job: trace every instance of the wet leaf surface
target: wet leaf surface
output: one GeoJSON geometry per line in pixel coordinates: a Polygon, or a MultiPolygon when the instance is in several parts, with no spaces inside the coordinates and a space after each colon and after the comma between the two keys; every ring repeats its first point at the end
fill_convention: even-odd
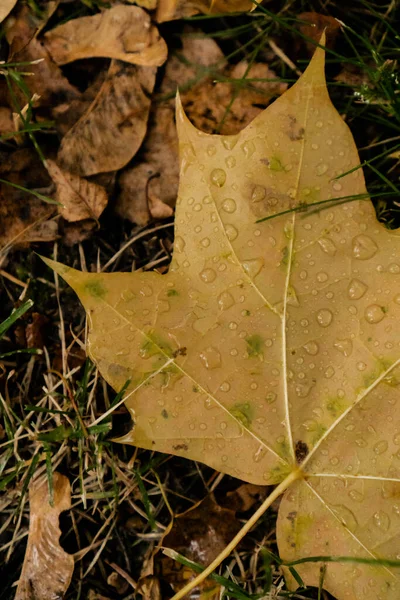
{"type": "MultiPolygon", "coordinates": [[[[396,331],[400,313],[398,246],[399,234],[378,223],[371,202],[364,200],[365,185],[352,135],[330,102],[324,79],[324,53],[319,49],[300,80],[237,136],[210,136],[192,127],[178,104],[178,122],[181,151],[181,172],[173,262],[168,274],[146,273],[86,274],[48,261],[78,293],[88,312],[91,329],[88,350],[108,382],[118,390],[130,379],[126,403],[135,421],[134,429],[119,441],[202,461],[221,471],[255,484],[272,484],[291,480],[300,467],[303,478],[293,483],[283,497],[278,520],[278,541],[282,559],[296,559],[318,554],[395,558],[398,553],[400,476],[398,458],[400,436],[396,405],[400,375],[400,354],[396,331]],[[345,197],[354,201],[336,201],[306,210],[307,205],[345,197]]],[[[399,596],[398,569],[380,566],[343,564],[329,564],[323,586],[338,598],[393,600],[399,596]]],[[[311,563],[297,567],[306,584],[319,585],[319,566],[311,563]]]]}

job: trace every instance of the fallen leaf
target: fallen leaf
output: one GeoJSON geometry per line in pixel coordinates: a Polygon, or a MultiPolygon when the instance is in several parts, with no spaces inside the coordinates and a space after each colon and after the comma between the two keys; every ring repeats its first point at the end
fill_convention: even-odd
{"type": "Polygon", "coordinates": [[[49,174],[56,186],[56,198],[62,205],[59,210],[61,216],[70,222],[81,221],[85,219],[98,219],[107,205],[108,201],[107,193],[104,188],[94,182],[90,182],[83,178],[60,169],[55,162],[47,159],[46,164],[49,174]]]}
{"type": "MultiPolygon", "coordinates": [[[[16,188],[0,181],[0,257],[5,256],[11,248],[33,242],[52,241],[58,237],[58,224],[53,218],[56,212],[55,206],[44,202],[25,191],[16,188]]],[[[30,149],[19,149],[0,162],[0,178],[13,184],[22,186],[34,191],[41,189],[49,183],[48,176],[37,156],[30,149]]]]}
{"type": "Polygon", "coordinates": [[[71,508],[71,493],[68,479],[56,471],[53,475],[54,497],[54,505],[51,506],[49,496],[47,481],[32,483],[30,490],[30,518],[28,542],[21,574],[18,584],[15,600],[53,600],[57,598],[61,599],[69,586],[74,567],[74,560],[72,556],[64,551],[59,543],[60,534],[59,519],[60,513],[71,508]]]}
{"type": "Polygon", "coordinates": [[[45,342],[45,329],[49,322],[49,320],[46,316],[36,312],[31,313],[31,322],[27,324],[25,329],[26,343],[26,348],[36,348],[43,349],[45,342]]]}
{"type": "Polygon", "coordinates": [[[188,17],[200,13],[210,14],[227,13],[250,11],[254,10],[256,6],[252,0],[159,0],[157,8],[156,18],[158,22],[163,22],[188,17]]]}
{"type": "Polygon", "coordinates": [[[58,65],[63,65],[79,59],[97,57],[106,57],[121,60],[135,65],[148,66],[161,66],[167,58],[167,47],[165,42],[155,26],[151,24],[150,17],[143,9],[133,6],[117,5],[101,13],[72,20],[47,32],[44,37],[47,50],[58,65]]]}
{"type": "Polygon", "coordinates": [[[58,156],[60,167],[82,177],[120,169],[135,155],[143,140],[146,131],[153,87],[155,82],[156,68],[131,65],[118,61],[112,61],[107,77],[96,98],[90,107],[67,133],[62,140],[58,156]]]}
{"type": "Polygon", "coordinates": [[[157,6],[157,4],[158,0],[128,0],[129,3],[138,5],[139,6],[147,10],[154,10],[157,6]]]}
{"type": "MultiPolygon", "coordinates": [[[[240,524],[235,515],[234,511],[219,506],[212,495],[184,513],[175,518],[172,528],[161,541],[161,546],[175,551],[192,561],[206,565],[212,562],[230,541],[240,528],[240,524]]],[[[163,556],[158,560],[161,564],[162,579],[168,582],[175,592],[182,588],[188,581],[194,577],[194,573],[190,568],[178,563],[168,556],[163,556]]],[[[212,600],[220,598],[221,587],[212,580],[206,580],[200,587],[194,589],[187,599],[212,600]]]]}
{"type": "Polygon", "coordinates": [[[325,32],[326,38],[326,47],[333,48],[336,38],[342,23],[333,17],[315,12],[305,12],[298,15],[299,29],[300,31],[305,37],[304,41],[309,54],[312,55],[315,50],[315,45],[319,43],[322,34],[325,32]]]}
{"type": "Polygon", "coordinates": [[[245,483],[240,486],[236,489],[227,493],[226,498],[221,501],[222,506],[226,506],[237,512],[246,512],[252,508],[256,504],[265,499],[267,495],[267,487],[253,484],[245,483]]]}
{"type": "MultiPolygon", "coordinates": [[[[35,37],[43,22],[34,17],[28,6],[21,4],[18,8],[15,18],[8,20],[4,29],[7,41],[10,45],[10,60],[17,62],[35,62],[28,67],[23,65],[20,70],[27,71],[33,75],[24,78],[24,82],[32,95],[37,94],[40,98],[39,105],[49,107],[52,111],[59,103],[70,102],[80,97],[80,92],[64,76],[59,68],[52,60],[50,56],[39,40],[35,37]]],[[[27,99],[18,86],[14,86],[14,92],[21,107],[26,104],[27,99]]]]}
{"type": "Polygon", "coordinates": [[[18,0],[2,0],[2,4],[0,6],[0,24],[5,19],[12,10],[16,4],[18,0]]]}
{"type": "Polygon", "coordinates": [[[268,81],[276,79],[276,74],[264,63],[256,63],[250,66],[246,61],[242,61],[236,65],[227,67],[224,71],[225,77],[245,83],[235,96],[235,84],[226,82],[215,83],[211,80],[195,85],[182,95],[182,102],[188,117],[196,127],[213,134],[216,130],[225,135],[230,135],[238,133],[262,111],[262,107],[267,106],[273,97],[280,95],[287,89],[287,84],[277,81],[268,81]],[[252,79],[267,80],[252,82],[252,79]],[[246,86],[246,79],[250,80],[246,86]]]}
{"type": "Polygon", "coordinates": [[[7,107],[1,106],[0,109],[0,135],[3,135],[7,133],[11,133],[15,131],[13,118],[13,114],[11,109],[7,107]]]}
{"type": "MultiPolygon", "coordinates": [[[[223,472],[255,484],[280,484],[268,498],[270,503],[282,493],[277,529],[280,556],[286,561],[316,556],[345,556],[356,559],[397,559],[400,528],[397,505],[400,492],[398,389],[400,384],[400,353],[398,335],[400,300],[399,231],[388,230],[378,221],[366,191],[357,151],[350,131],[330,102],[324,78],[324,52],[319,47],[301,79],[236,136],[211,136],[192,127],[178,104],[177,117],[181,150],[181,177],[176,219],[174,253],[169,273],[83,273],[47,260],[77,292],[90,316],[89,353],[108,382],[118,391],[128,382],[126,403],[135,423],[133,430],[118,441],[201,461],[223,472]]],[[[338,600],[396,600],[400,597],[399,567],[353,563],[328,563],[323,585],[338,600]]],[[[296,569],[307,585],[319,585],[321,563],[298,563],[296,569]]]]}
{"type": "Polygon", "coordinates": [[[65,223],[63,230],[63,242],[68,246],[72,246],[82,242],[88,239],[91,235],[93,231],[96,227],[96,223],[92,220],[86,220],[75,223],[65,223]]]}
{"type": "MultiPolygon", "coordinates": [[[[273,96],[282,94],[288,85],[280,82],[256,82],[242,87],[233,104],[231,103],[234,87],[231,83],[216,83],[210,78],[205,80],[203,75],[199,80],[199,72],[203,73],[207,69],[212,73],[218,72],[235,79],[242,79],[249,65],[244,61],[234,66],[225,67],[224,56],[215,41],[210,38],[200,38],[182,36],[183,52],[172,56],[167,63],[165,73],[160,92],[161,97],[174,94],[178,86],[181,90],[181,99],[187,115],[197,127],[213,134],[223,120],[221,131],[226,134],[237,133],[262,111],[261,106],[266,106],[273,96]]],[[[159,213],[152,210],[152,198],[156,198],[164,216],[169,216],[177,196],[179,176],[178,161],[178,143],[175,124],[173,100],[156,102],[150,116],[148,133],[144,142],[143,161],[127,168],[119,178],[120,193],[117,199],[116,210],[121,216],[141,225],[147,224],[151,216],[156,218],[159,213]]],[[[275,79],[277,75],[264,64],[254,64],[247,73],[247,79],[257,78],[275,79]]]]}

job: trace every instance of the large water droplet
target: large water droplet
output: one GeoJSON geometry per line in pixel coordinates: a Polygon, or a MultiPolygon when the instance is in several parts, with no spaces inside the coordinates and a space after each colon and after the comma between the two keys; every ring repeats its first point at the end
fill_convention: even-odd
{"type": "Polygon", "coordinates": [[[226,148],[228,150],[232,150],[235,146],[238,140],[238,135],[233,136],[232,134],[231,136],[229,136],[222,138],[222,143],[225,149],[226,148]]]}
{"type": "Polygon", "coordinates": [[[336,252],[336,247],[333,241],[329,238],[325,237],[326,238],[321,238],[318,242],[323,251],[330,256],[334,256],[336,252]]]}
{"type": "Polygon", "coordinates": [[[353,238],[352,245],[353,256],[357,259],[362,260],[366,260],[373,257],[377,253],[378,247],[372,238],[363,234],[361,234],[353,238]]]}
{"type": "Polygon", "coordinates": [[[388,514],[383,511],[379,511],[374,514],[373,518],[375,526],[386,533],[389,530],[390,526],[390,518],[388,514]]]}
{"type": "Polygon", "coordinates": [[[185,241],[182,237],[178,236],[175,239],[174,244],[174,248],[177,252],[181,252],[184,250],[185,246],[185,241]]]}
{"type": "Polygon", "coordinates": [[[385,453],[388,448],[388,442],[385,440],[383,440],[375,444],[373,449],[375,454],[379,454],[378,455],[385,453]]]}
{"type": "Polygon", "coordinates": [[[332,366],[328,366],[324,374],[325,377],[329,379],[330,378],[335,374],[335,371],[333,367],[332,366]]]}
{"type": "Polygon", "coordinates": [[[127,289],[128,290],[124,290],[121,294],[121,298],[126,302],[128,302],[134,299],[135,297],[135,295],[131,290],[127,289]]]}
{"type": "Polygon", "coordinates": [[[231,388],[231,384],[230,386],[229,382],[225,381],[220,385],[219,389],[224,392],[228,392],[231,388]]]}
{"type": "Polygon", "coordinates": [[[328,327],[331,323],[332,322],[333,316],[332,312],[328,309],[321,309],[317,314],[317,321],[321,327],[328,327]]]}
{"type": "Polygon", "coordinates": [[[255,146],[253,142],[251,141],[245,141],[241,146],[242,149],[246,157],[246,158],[250,158],[254,152],[255,150],[255,146]]]}
{"type": "Polygon", "coordinates": [[[368,288],[368,286],[359,280],[357,279],[353,279],[350,283],[347,290],[349,298],[354,300],[358,300],[359,299],[364,295],[368,288]]]}
{"type": "Polygon", "coordinates": [[[225,227],[225,231],[228,239],[229,241],[233,241],[237,238],[238,234],[238,230],[233,225],[229,224],[228,223],[225,227]]]}
{"type": "Polygon", "coordinates": [[[338,340],[334,343],[334,347],[336,348],[346,357],[350,356],[353,350],[353,344],[351,340],[352,339],[341,339],[343,340],[338,340]]]}
{"type": "Polygon", "coordinates": [[[333,510],[346,527],[352,532],[355,532],[358,526],[358,522],[356,517],[350,509],[344,505],[337,505],[332,507],[333,510]]]}
{"type": "Polygon", "coordinates": [[[355,501],[358,502],[362,502],[364,499],[364,495],[360,492],[356,490],[350,490],[349,493],[350,498],[355,501]]]}
{"type": "Polygon", "coordinates": [[[327,281],[328,279],[328,274],[324,272],[319,272],[316,277],[318,282],[321,283],[323,283],[327,281]]]}
{"type": "Polygon", "coordinates": [[[252,192],[251,201],[255,203],[261,201],[265,198],[266,194],[266,190],[264,186],[256,185],[253,190],[252,192]]]}
{"type": "Polygon", "coordinates": [[[146,285],[141,288],[140,293],[142,296],[149,297],[153,294],[153,288],[150,286],[146,285]]]}
{"type": "Polygon", "coordinates": [[[264,259],[262,258],[257,258],[255,259],[251,259],[243,262],[242,264],[243,268],[250,278],[254,278],[261,270],[264,264],[264,259]]]}
{"type": "Polygon", "coordinates": [[[309,394],[314,384],[309,382],[306,382],[302,383],[298,383],[295,387],[295,391],[297,396],[301,398],[307,397],[309,394]]]}
{"type": "Polygon", "coordinates": [[[215,146],[213,145],[209,145],[207,148],[207,154],[210,156],[212,156],[216,154],[217,150],[215,146]]]}
{"type": "Polygon", "coordinates": [[[213,269],[207,268],[200,273],[200,275],[201,279],[206,283],[212,283],[216,278],[216,273],[213,269]]]}
{"type": "Polygon", "coordinates": [[[381,306],[380,306],[376,304],[372,304],[365,309],[365,313],[364,314],[365,318],[368,323],[373,324],[379,323],[383,319],[385,314],[381,306]]]}
{"type": "Polygon", "coordinates": [[[303,347],[306,351],[309,354],[314,356],[318,354],[319,350],[319,348],[318,344],[314,341],[309,341],[311,342],[307,342],[303,347]]]}
{"type": "Polygon", "coordinates": [[[320,176],[326,173],[328,169],[328,165],[327,165],[323,163],[321,164],[319,164],[316,168],[316,173],[319,177],[320,176]]]}
{"type": "Polygon", "coordinates": [[[234,303],[234,299],[230,293],[225,291],[226,292],[221,293],[218,299],[219,310],[223,311],[229,309],[234,303]]]}
{"type": "Polygon", "coordinates": [[[230,213],[236,212],[235,211],[237,206],[235,200],[231,199],[232,198],[228,198],[224,200],[222,204],[222,208],[225,212],[230,213]]]}
{"type": "Polygon", "coordinates": [[[218,368],[221,364],[221,356],[219,350],[214,347],[210,346],[200,353],[200,358],[202,362],[207,369],[213,369],[218,368]]]}
{"type": "Polygon", "coordinates": [[[226,179],[226,174],[224,170],[222,169],[214,169],[211,173],[211,180],[214,185],[218,187],[222,187],[225,183],[226,179]]]}

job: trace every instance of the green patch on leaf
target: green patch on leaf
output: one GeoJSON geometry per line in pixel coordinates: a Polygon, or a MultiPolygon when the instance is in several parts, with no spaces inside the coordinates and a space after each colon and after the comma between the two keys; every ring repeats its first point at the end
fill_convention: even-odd
{"type": "Polygon", "coordinates": [[[245,338],[247,345],[247,350],[248,356],[252,358],[257,357],[263,357],[264,340],[261,336],[257,334],[252,335],[245,338]]]}
{"type": "Polygon", "coordinates": [[[252,406],[248,403],[236,403],[230,411],[231,415],[239,421],[244,427],[249,428],[252,422],[254,412],[252,406]]]}
{"type": "Polygon", "coordinates": [[[269,169],[276,172],[283,172],[286,170],[285,169],[281,161],[277,156],[273,156],[269,161],[269,169]]]}
{"type": "Polygon", "coordinates": [[[326,403],[326,407],[329,413],[335,418],[344,412],[344,411],[347,407],[348,406],[343,399],[339,399],[338,397],[334,397],[329,399],[326,403]]]}
{"type": "Polygon", "coordinates": [[[175,289],[169,289],[167,292],[167,296],[170,297],[174,297],[179,296],[179,292],[175,289]]]}
{"type": "Polygon", "coordinates": [[[89,280],[84,286],[85,289],[92,297],[97,298],[104,298],[106,294],[107,290],[102,281],[97,279],[95,280],[89,280]]]}
{"type": "Polygon", "coordinates": [[[146,359],[154,356],[158,354],[166,356],[170,358],[173,357],[174,352],[170,344],[167,342],[159,335],[154,332],[147,333],[147,339],[143,343],[139,351],[139,354],[141,357],[146,359]]]}

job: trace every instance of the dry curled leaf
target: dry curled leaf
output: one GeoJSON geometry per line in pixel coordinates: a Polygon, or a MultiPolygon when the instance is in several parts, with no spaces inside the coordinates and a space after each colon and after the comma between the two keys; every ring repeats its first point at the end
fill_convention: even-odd
{"type": "MultiPolygon", "coordinates": [[[[25,191],[3,182],[0,186],[0,257],[6,255],[13,246],[24,245],[31,242],[46,241],[52,241],[57,238],[58,228],[57,223],[53,218],[56,212],[55,206],[44,202],[25,191]]],[[[22,186],[34,191],[40,190],[49,183],[48,176],[40,161],[31,149],[19,149],[0,162],[0,178],[16,185],[22,186]]]]}
{"type": "MultiPolygon", "coordinates": [[[[214,496],[210,495],[204,500],[184,513],[175,518],[172,528],[161,541],[162,547],[170,549],[186,556],[189,560],[206,565],[210,564],[215,557],[220,553],[240,528],[239,522],[236,518],[234,511],[220,506],[216,502],[214,496]]],[[[164,556],[158,559],[161,564],[162,579],[168,582],[175,592],[182,588],[194,575],[193,570],[177,562],[168,556],[164,556]]],[[[195,589],[187,596],[187,600],[217,600],[221,593],[221,587],[211,579],[205,581],[200,587],[195,589]]]]}
{"type": "Polygon", "coordinates": [[[163,22],[186,17],[192,16],[199,13],[211,14],[224,13],[241,12],[254,10],[256,6],[252,0],[158,0],[156,17],[158,22],[163,22]]]}
{"type": "MultiPolygon", "coordinates": [[[[52,60],[49,54],[36,36],[42,22],[34,17],[28,6],[21,4],[17,9],[15,17],[7,21],[5,27],[5,35],[10,47],[10,59],[14,62],[31,62],[28,70],[32,75],[24,78],[24,83],[28,88],[31,94],[36,94],[41,98],[37,104],[41,107],[46,106],[52,110],[60,103],[68,103],[79,98],[81,94],[64,76],[61,70],[52,60]]],[[[26,104],[27,98],[16,85],[14,91],[21,107],[26,104]]],[[[19,69],[26,72],[28,67],[24,65],[19,69]]]]}
{"type": "MultiPolygon", "coordinates": [[[[400,231],[388,230],[379,222],[367,194],[358,155],[350,130],[330,102],[324,75],[324,52],[319,47],[301,79],[236,136],[205,135],[190,124],[179,105],[177,116],[181,149],[181,171],[173,260],[168,274],[148,273],[88,274],[48,261],[77,292],[90,316],[89,353],[108,382],[118,391],[129,381],[126,403],[135,422],[133,430],[119,441],[204,462],[216,469],[255,484],[279,484],[269,500],[284,492],[279,510],[277,530],[280,555],[285,561],[325,555],[369,559],[397,559],[400,528],[400,423],[398,403],[400,380],[400,350],[398,328],[400,316],[400,231]]],[[[337,600],[396,600],[400,597],[399,567],[342,562],[327,564],[323,585],[337,600]]],[[[310,562],[295,566],[306,584],[319,586],[321,564],[310,562]]]]}
{"type": "MultiPolygon", "coordinates": [[[[237,65],[225,67],[224,56],[215,41],[210,38],[200,38],[182,36],[183,47],[181,52],[169,58],[161,86],[160,96],[174,94],[178,86],[181,91],[181,99],[187,115],[196,126],[208,132],[213,132],[221,125],[221,133],[236,133],[261,112],[261,106],[266,106],[273,96],[281,94],[288,86],[280,82],[255,82],[242,86],[233,103],[234,84],[220,82],[216,84],[211,78],[198,77],[207,69],[212,73],[222,73],[227,77],[240,80],[245,74],[248,79],[256,78],[275,79],[277,75],[264,64],[254,64],[247,70],[248,65],[244,60],[237,65]]],[[[121,191],[117,200],[117,210],[120,215],[142,225],[146,224],[150,217],[159,217],[159,212],[155,213],[151,206],[152,198],[156,198],[164,216],[168,216],[176,200],[179,176],[178,163],[178,143],[175,124],[173,100],[156,103],[150,114],[148,133],[144,142],[143,161],[130,167],[121,175],[119,183],[121,191]]]]}
{"type": "Polygon", "coordinates": [[[322,33],[325,32],[326,38],[326,46],[329,48],[333,48],[336,38],[341,26],[341,22],[331,16],[322,14],[315,12],[305,12],[298,15],[299,29],[301,33],[305,36],[304,40],[309,54],[312,55],[315,50],[315,45],[319,43],[322,33]]]}
{"type": "Polygon", "coordinates": [[[29,496],[30,500],[30,518],[28,542],[21,574],[18,584],[15,600],[49,600],[62,599],[70,583],[74,567],[74,560],[72,556],[64,551],[59,542],[60,533],[59,520],[60,513],[71,508],[71,493],[68,479],[56,471],[53,475],[54,499],[54,506],[50,505],[47,481],[45,480],[31,484],[29,496]]]}
{"type": "Polygon", "coordinates": [[[112,61],[106,79],[93,103],[63,138],[58,155],[60,166],[74,174],[85,176],[121,169],[133,157],[140,146],[146,132],[152,92],[155,82],[156,68],[131,65],[118,61],[112,61]]]}
{"type": "Polygon", "coordinates": [[[117,5],[101,13],[71,20],[46,33],[44,37],[47,50],[57,64],[63,65],[79,59],[97,57],[106,57],[116,59],[137,65],[148,66],[161,66],[167,58],[167,47],[165,41],[160,36],[156,26],[152,25],[149,16],[143,9],[133,6],[117,5]]]}
{"type": "Polygon", "coordinates": [[[72,174],[59,168],[55,162],[47,159],[46,164],[49,174],[56,186],[56,199],[63,206],[59,208],[59,212],[63,218],[70,222],[81,221],[85,219],[98,219],[107,205],[108,201],[107,193],[103,187],[87,180],[77,175],[72,174]]]}

